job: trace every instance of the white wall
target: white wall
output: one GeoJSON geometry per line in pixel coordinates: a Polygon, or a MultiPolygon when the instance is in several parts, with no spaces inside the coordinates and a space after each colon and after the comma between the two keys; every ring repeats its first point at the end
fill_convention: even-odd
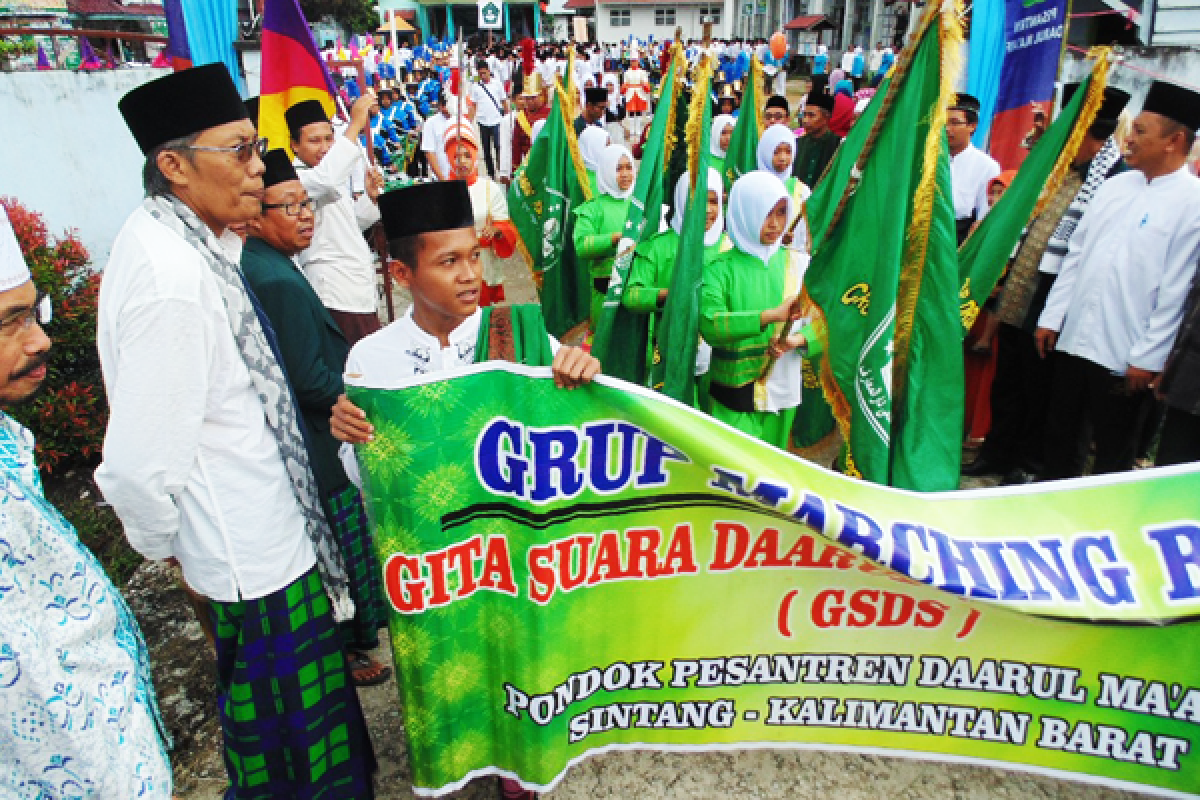
{"type": "MultiPolygon", "coordinates": [[[[627,6],[605,3],[596,8],[597,36],[601,42],[611,43],[625,40],[630,35],[643,40],[652,34],[656,41],[673,39],[676,28],[682,27],[684,39],[701,39],[703,35],[703,25],[700,20],[700,5],[639,5],[627,6]],[[611,27],[610,14],[611,9],[630,9],[630,27],[611,27]],[[675,24],[655,25],[655,8],[660,9],[674,9],[676,14],[675,24]]],[[[723,0],[714,0],[703,7],[723,6],[721,23],[713,26],[713,38],[733,38],[732,13],[736,6],[723,0]]]]}
{"type": "MultiPolygon", "coordinates": [[[[1145,48],[1122,48],[1123,61],[1109,72],[1109,84],[1130,93],[1131,97],[1128,109],[1133,114],[1139,112],[1147,90],[1156,77],[1171,81],[1194,85],[1200,72],[1200,47],[1149,47],[1145,48]]],[[[1090,69],[1091,63],[1075,52],[1069,50],[1060,76],[1063,82],[1081,81],[1090,69]]]]}
{"type": "Polygon", "coordinates": [[[113,241],[127,215],[142,201],[141,172],[144,159],[118,111],[116,102],[129,90],[170,71],[146,68],[86,73],[63,71],[0,73],[0,120],[4,121],[7,142],[0,149],[0,195],[14,196],[27,207],[44,214],[51,234],[60,234],[65,228],[76,228],[96,267],[104,266],[113,241]]]}

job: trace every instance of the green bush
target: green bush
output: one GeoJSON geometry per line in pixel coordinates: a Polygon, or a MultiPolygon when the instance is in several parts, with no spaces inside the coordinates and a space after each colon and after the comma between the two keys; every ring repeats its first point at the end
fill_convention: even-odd
{"type": "Polygon", "coordinates": [[[0,197],[0,203],[7,212],[36,285],[51,297],[54,308],[53,320],[45,328],[53,343],[47,379],[39,396],[9,413],[29,429],[36,437],[38,462],[43,472],[49,474],[98,462],[107,420],[107,408],[95,339],[100,275],[91,268],[87,251],[72,231],[52,241],[41,214],[27,210],[13,198],[0,197]]]}

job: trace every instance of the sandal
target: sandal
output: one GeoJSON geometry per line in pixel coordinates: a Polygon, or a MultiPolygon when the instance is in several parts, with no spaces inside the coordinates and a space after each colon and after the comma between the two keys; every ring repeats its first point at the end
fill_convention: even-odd
{"type": "Polygon", "coordinates": [[[356,652],[347,652],[347,659],[353,683],[358,687],[375,686],[386,682],[391,675],[392,669],[373,660],[366,653],[356,652]]]}

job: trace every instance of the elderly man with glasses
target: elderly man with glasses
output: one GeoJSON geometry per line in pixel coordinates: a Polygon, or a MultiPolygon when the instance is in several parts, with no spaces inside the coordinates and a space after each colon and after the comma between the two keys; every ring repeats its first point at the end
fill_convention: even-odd
{"type": "Polygon", "coordinates": [[[282,361],[307,430],[308,451],[325,509],[346,563],[355,610],[353,619],[340,626],[356,686],[377,685],[387,680],[390,670],[367,655],[379,645],[378,629],[387,623],[379,569],[373,551],[362,498],[347,476],[338,455],[339,445],[330,432],[331,410],[344,390],[342,377],[350,345],[332,317],[292,258],[310,245],[315,231],[314,200],[309,196],[285,150],[277,149],[265,154],[265,195],[262,216],[248,222],[248,237],[240,260],[245,280],[275,332],[282,361]]]}
{"type": "Polygon", "coordinates": [[[146,159],[143,176],[147,196],[119,232],[103,277],[99,300],[98,344],[111,411],[97,483],[121,519],[129,542],[147,558],[178,561],[188,585],[210,600],[217,658],[218,702],[231,795],[240,798],[317,797],[370,798],[375,760],[337,625],[355,614],[345,564],[323,508],[297,407],[270,326],[238,270],[243,242],[228,228],[261,216],[264,196],[262,145],[223,63],[173,73],[130,91],[118,106],[146,159]]]}

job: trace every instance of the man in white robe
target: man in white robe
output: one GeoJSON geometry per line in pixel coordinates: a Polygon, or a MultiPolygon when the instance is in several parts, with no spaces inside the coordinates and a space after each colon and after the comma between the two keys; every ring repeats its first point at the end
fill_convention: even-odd
{"type": "MultiPolygon", "coordinates": [[[[172,794],[172,774],[153,690],[147,654],[138,626],[121,596],[91,552],[79,540],[75,531],[45,498],[35,460],[33,435],[8,414],[0,412],[0,587],[0,751],[5,765],[0,770],[0,796],[16,798],[81,796],[167,800],[172,794]]],[[[50,321],[51,300],[35,288],[6,211],[0,206],[0,408],[11,409],[35,394],[45,379],[51,343],[41,326],[50,321]]]]}
{"type": "Polygon", "coordinates": [[[1158,80],[1151,85],[1126,145],[1129,171],[1110,178],[1096,192],[1071,240],[1057,279],[1037,323],[1036,344],[1042,357],[1058,350],[1047,421],[1046,464],[1042,478],[1052,480],[1080,475],[1077,453],[1089,422],[1095,446],[1094,474],[1132,469],[1138,440],[1153,403],[1152,393],[1173,345],[1200,256],[1200,180],[1186,169],[1186,160],[1200,122],[1200,93],[1158,80]]]}

